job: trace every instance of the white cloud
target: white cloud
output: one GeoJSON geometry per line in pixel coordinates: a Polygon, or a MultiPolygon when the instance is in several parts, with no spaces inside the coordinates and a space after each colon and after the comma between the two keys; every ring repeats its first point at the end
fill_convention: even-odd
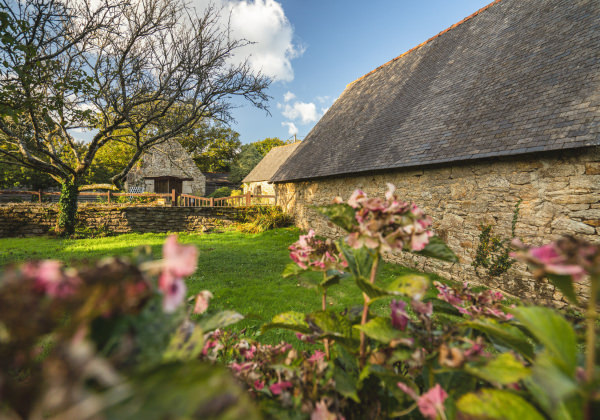
{"type": "Polygon", "coordinates": [[[312,122],[316,122],[319,117],[316,107],[315,103],[294,102],[293,105],[286,104],[282,112],[283,116],[289,119],[294,120],[299,119],[302,124],[306,124],[312,122]]]}
{"type": "Polygon", "coordinates": [[[288,102],[296,97],[297,96],[293,93],[289,91],[284,94],[284,102],[288,102]]]}
{"type": "Polygon", "coordinates": [[[293,41],[293,28],[286,16],[281,4],[274,0],[194,0],[193,3],[200,14],[208,4],[213,4],[218,8],[222,8],[221,17],[224,25],[230,18],[231,32],[233,37],[247,40],[254,43],[236,50],[233,62],[238,63],[246,59],[253,70],[261,72],[277,81],[293,81],[294,75],[291,60],[303,54],[304,48],[293,41]]]}
{"type": "Polygon", "coordinates": [[[298,133],[298,130],[296,126],[293,122],[281,122],[282,126],[287,126],[288,128],[288,133],[290,136],[295,135],[298,133]]]}
{"type": "Polygon", "coordinates": [[[322,115],[323,115],[328,111],[329,107],[324,107],[320,109],[322,110],[321,111],[322,115]]]}
{"type": "Polygon", "coordinates": [[[330,96],[317,96],[316,100],[317,99],[322,104],[330,101],[330,96]]]}

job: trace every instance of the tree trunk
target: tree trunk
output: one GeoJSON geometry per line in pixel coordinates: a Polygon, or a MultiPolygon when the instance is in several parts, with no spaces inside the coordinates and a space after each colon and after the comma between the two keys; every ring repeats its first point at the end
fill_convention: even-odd
{"type": "Polygon", "coordinates": [[[59,235],[64,236],[68,236],[73,234],[75,230],[76,218],[79,192],[77,182],[70,180],[65,180],[62,185],[61,193],[59,201],[59,209],[56,230],[59,235]]]}

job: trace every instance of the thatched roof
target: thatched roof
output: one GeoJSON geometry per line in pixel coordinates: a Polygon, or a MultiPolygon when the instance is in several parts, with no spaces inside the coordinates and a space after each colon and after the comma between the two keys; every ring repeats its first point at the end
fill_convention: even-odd
{"type": "Polygon", "coordinates": [[[271,181],[280,182],[419,166],[449,162],[600,145],[600,0],[503,0],[494,2],[445,31],[351,83],[316,125],[296,151],[273,177],[271,181]]]}
{"type": "Polygon", "coordinates": [[[252,182],[269,181],[275,173],[302,142],[296,142],[288,145],[273,147],[258,164],[243,180],[244,183],[252,182]]]}

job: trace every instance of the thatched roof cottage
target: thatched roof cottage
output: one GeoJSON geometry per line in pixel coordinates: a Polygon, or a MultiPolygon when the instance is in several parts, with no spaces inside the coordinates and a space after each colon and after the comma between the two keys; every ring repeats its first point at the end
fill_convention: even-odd
{"type": "Polygon", "coordinates": [[[192,194],[198,196],[204,196],[206,179],[189,154],[180,144],[177,140],[170,140],[153,147],[145,153],[139,163],[128,175],[125,188],[129,192],[171,193],[173,189],[179,194],[192,194]]]}

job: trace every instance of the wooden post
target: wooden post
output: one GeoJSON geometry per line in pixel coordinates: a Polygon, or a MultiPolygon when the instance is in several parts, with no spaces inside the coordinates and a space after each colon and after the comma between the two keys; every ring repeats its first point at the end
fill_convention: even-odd
{"type": "Polygon", "coordinates": [[[38,200],[41,205],[42,202],[42,191],[40,188],[38,191],[38,200]]]}
{"type": "Polygon", "coordinates": [[[107,202],[110,203],[111,203],[111,194],[110,190],[108,191],[107,192],[107,202]]]}
{"type": "Polygon", "coordinates": [[[249,190],[246,194],[246,206],[251,206],[251,198],[252,196],[250,191],[249,190]]]}
{"type": "Polygon", "coordinates": [[[175,189],[172,189],[171,198],[172,202],[172,206],[175,207],[177,206],[177,194],[175,189]]]}
{"type": "Polygon", "coordinates": [[[210,197],[210,207],[214,207],[214,197],[210,197]]]}

